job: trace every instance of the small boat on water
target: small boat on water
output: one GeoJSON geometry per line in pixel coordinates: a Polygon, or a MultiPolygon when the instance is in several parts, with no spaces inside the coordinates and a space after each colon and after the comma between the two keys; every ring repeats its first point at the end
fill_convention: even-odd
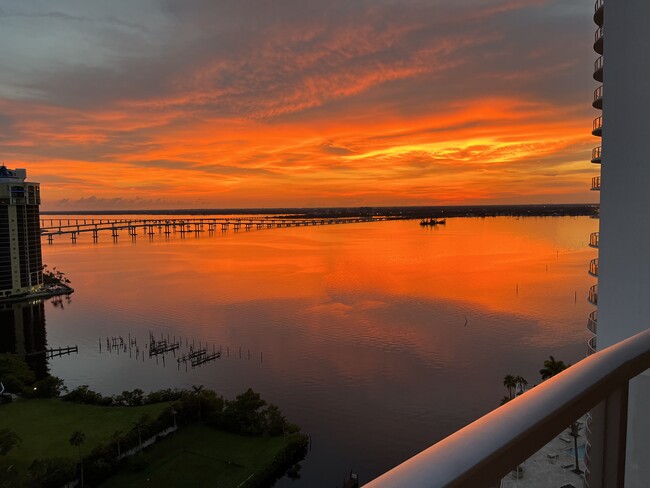
{"type": "Polygon", "coordinates": [[[437,219],[431,218],[429,219],[424,219],[420,221],[420,226],[430,226],[445,225],[446,223],[446,219],[437,219]]]}

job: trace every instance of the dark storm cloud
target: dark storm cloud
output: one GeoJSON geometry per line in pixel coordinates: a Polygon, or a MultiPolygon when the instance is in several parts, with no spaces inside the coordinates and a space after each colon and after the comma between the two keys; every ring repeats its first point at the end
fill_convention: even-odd
{"type": "MultiPolygon", "coordinates": [[[[99,64],[75,58],[73,49],[69,59],[60,59],[56,65],[36,66],[22,87],[50,102],[73,107],[94,107],[135,100],[154,110],[174,106],[228,116],[273,117],[321,106],[339,99],[358,96],[371,89],[392,81],[413,78],[412,97],[460,96],[479,79],[490,90],[507,89],[513,85],[490,73],[527,72],[557,63],[557,50],[550,48],[547,56],[527,63],[528,53],[543,35],[551,43],[572,46],[574,39],[558,38],[549,24],[536,6],[543,2],[429,2],[333,1],[323,2],[283,1],[279,2],[190,0],[181,2],[162,0],[158,14],[166,20],[159,25],[143,25],[129,21],[126,8],[122,18],[100,14],[94,16],[52,11],[18,13],[27,19],[49,17],[59,22],[61,30],[72,29],[81,22],[101,25],[91,36],[110,51],[99,64]],[[451,66],[457,74],[450,86],[418,86],[417,75],[447,71],[451,66]]],[[[538,88],[546,95],[541,79],[527,82],[542,85],[538,88]]],[[[571,29],[559,29],[565,37],[571,37],[571,29]]]]}

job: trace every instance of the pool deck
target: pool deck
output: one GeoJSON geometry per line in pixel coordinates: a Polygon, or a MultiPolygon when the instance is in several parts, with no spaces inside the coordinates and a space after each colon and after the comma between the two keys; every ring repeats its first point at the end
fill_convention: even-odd
{"type": "MultiPolygon", "coordinates": [[[[517,480],[514,471],[504,477],[501,483],[501,488],[520,488],[524,487],[537,488],[560,488],[567,485],[579,488],[584,487],[584,476],[573,472],[575,461],[575,455],[568,450],[574,447],[574,440],[570,433],[570,428],[567,428],[522,464],[523,472],[517,480]]],[[[578,446],[585,445],[584,430],[586,419],[583,415],[579,420],[581,426],[579,431],[578,446]]],[[[580,469],[584,470],[584,459],[579,459],[580,469]]]]}

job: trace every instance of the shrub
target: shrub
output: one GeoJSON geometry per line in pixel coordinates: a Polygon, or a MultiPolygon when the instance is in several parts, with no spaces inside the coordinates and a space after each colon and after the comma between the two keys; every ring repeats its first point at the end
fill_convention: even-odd
{"type": "Polygon", "coordinates": [[[113,399],[113,403],[117,405],[136,406],[140,406],[144,404],[144,394],[143,390],[139,389],[135,389],[132,391],[124,391],[119,395],[115,396],[113,399]]]}
{"type": "Polygon", "coordinates": [[[183,392],[182,390],[174,389],[164,389],[160,390],[151,392],[146,396],[145,401],[146,404],[152,404],[178,400],[182,396],[183,392]]]}
{"type": "Polygon", "coordinates": [[[63,401],[82,404],[97,405],[104,405],[105,398],[108,399],[109,404],[113,403],[111,397],[104,397],[100,394],[91,390],[88,385],[81,385],[67,393],[62,399],[63,401]]]}
{"type": "Polygon", "coordinates": [[[278,454],[272,463],[265,468],[257,472],[239,486],[245,488],[256,488],[260,487],[271,486],[288,472],[292,472],[296,476],[300,469],[297,464],[304,459],[307,453],[308,443],[308,437],[304,435],[292,435],[287,444],[278,454]]]}
{"type": "Polygon", "coordinates": [[[19,393],[26,387],[32,385],[35,381],[35,375],[29,368],[26,362],[17,356],[12,354],[0,354],[0,379],[8,392],[19,393]]]}
{"type": "Polygon", "coordinates": [[[0,429],[0,456],[4,456],[10,452],[11,450],[19,444],[21,440],[19,436],[14,432],[8,429],[0,429]]]}
{"type": "Polygon", "coordinates": [[[29,478],[28,482],[28,486],[41,487],[45,488],[54,487],[59,488],[69,482],[75,475],[75,463],[66,459],[36,459],[31,464],[28,471],[29,478]]]}
{"type": "Polygon", "coordinates": [[[27,386],[23,388],[23,395],[28,398],[54,398],[59,396],[66,388],[62,379],[49,375],[44,378],[34,383],[33,386],[27,386]]]}

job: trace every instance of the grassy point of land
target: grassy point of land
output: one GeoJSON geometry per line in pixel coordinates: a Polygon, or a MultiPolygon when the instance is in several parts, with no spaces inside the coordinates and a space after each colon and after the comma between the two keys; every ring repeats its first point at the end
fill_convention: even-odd
{"type": "Polygon", "coordinates": [[[151,486],[231,487],[235,488],[259,471],[272,464],[277,454],[290,440],[286,437],[249,437],[228,433],[198,424],[194,424],[180,430],[172,436],[150,447],[134,462],[143,468],[136,472],[122,471],[100,486],[104,488],[151,486]]]}
{"type": "Polygon", "coordinates": [[[18,401],[0,406],[0,429],[7,428],[13,431],[20,437],[21,441],[2,461],[14,465],[19,472],[24,473],[34,460],[53,457],[66,458],[74,461],[78,460],[78,450],[68,442],[73,431],[81,431],[85,434],[84,453],[88,453],[100,444],[108,442],[116,431],[129,432],[144,414],[155,419],[171,402],[160,403],[136,407],[104,407],[63,402],[57,399],[32,399],[18,401]]]}

